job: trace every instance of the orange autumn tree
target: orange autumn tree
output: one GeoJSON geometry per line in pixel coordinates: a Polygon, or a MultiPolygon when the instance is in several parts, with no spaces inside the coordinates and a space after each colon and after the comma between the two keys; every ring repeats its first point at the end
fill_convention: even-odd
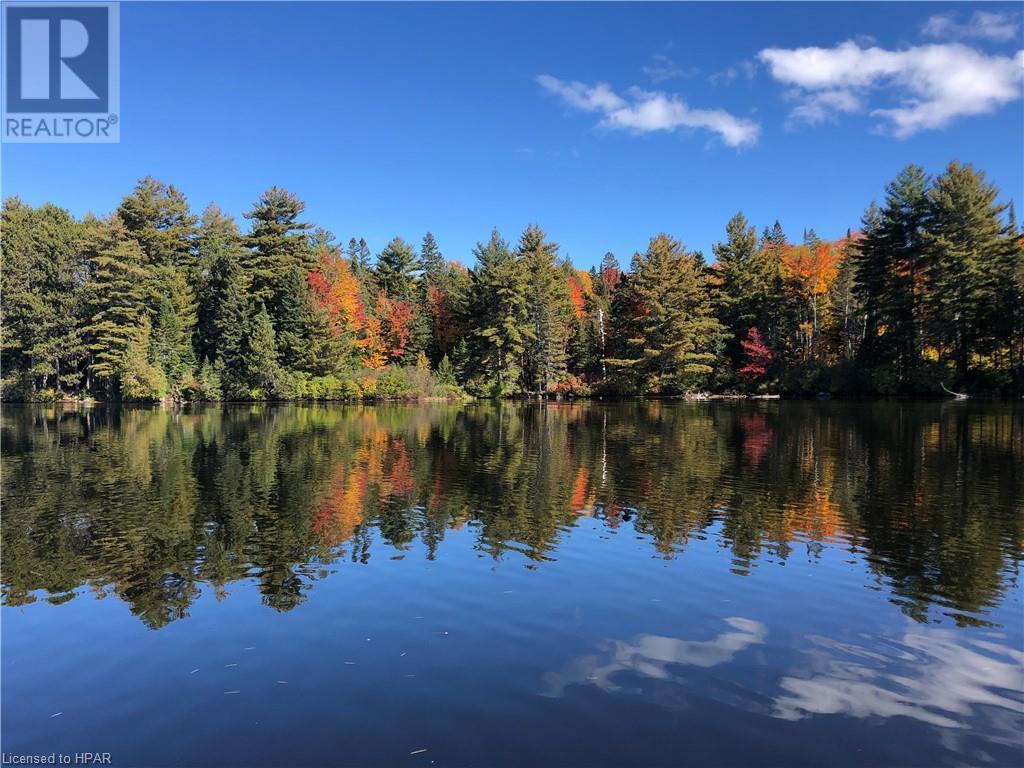
{"type": "Polygon", "coordinates": [[[801,312],[801,321],[799,327],[800,339],[805,358],[812,357],[819,327],[820,305],[839,273],[839,249],[831,243],[822,243],[817,245],[784,246],[780,262],[781,273],[789,289],[809,309],[809,318],[801,312]]]}
{"type": "Polygon", "coordinates": [[[586,315],[586,293],[592,291],[592,282],[588,273],[576,269],[575,273],[567,278],[567,282],[569,290],[569,294],[573,315],[579,320],[583,319],[586,315]]]}
{"type": "Polygon", "coordinates": [[[381,350],[381,333],[379,320],[369,315],[362,299],[360,283],[354,274],[348,260],[325,249],[316,268],[308,274],[308,282],[313,295],[319,306],[325,310],[331,323],[332,332],[336,335],[347,335],[352,339],[360,362],[364,367],[382,368],[388,360],[381,350]]]}

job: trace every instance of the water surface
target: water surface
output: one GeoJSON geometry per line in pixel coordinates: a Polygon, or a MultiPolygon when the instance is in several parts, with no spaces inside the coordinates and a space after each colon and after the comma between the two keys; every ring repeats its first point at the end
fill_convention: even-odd
{"type": "Polygon", "coordinates": [[[1006,403],[646,403],[606,404],[333,407],[255,406],[195,410],[5,407],[3,415],[2,644],[3,752],[16,754],[106,751],[122,766],[465,765],[1024,765],[1024,587],[1024,407],[1006,403]]]}

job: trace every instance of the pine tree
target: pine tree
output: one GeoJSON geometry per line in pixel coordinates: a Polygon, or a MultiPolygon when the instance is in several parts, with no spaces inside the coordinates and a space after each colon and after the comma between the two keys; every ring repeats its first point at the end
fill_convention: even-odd
{"type": "Polygon", "coordinates": [[[948,351],[954,363],[958,380],[963,381],[969,373],[972,353],[989,354],[1006,341],[993,332],[1005,327],[1001,315],[1003,294],[1000,284],[1013,269],[1009,239],[1002,218],[1007,206],[995,202],[999,190],[986,182],[984,175],[969,166],[953,162],[935,181],[928,194],[928,216],[923,238],[927,262],[930,338],[943,352],[948,351]]]}
{"type": "Polygon", "coordinates": [[[424,311],[422,290],[418,286],[421,264],[413,248],[396,236],[378,256],[375,272],[376,280],[386,301],[377,302],[382,309],[377,313],[391,346],[390,355],[397,361],[407,365],[413,364],[420,353],[426,351],[430,344],[430,325],[424,311]]]}
{"type": "Polygon", "coordinates": [[[7,383],[20,387],[22,395],[53,386],[58,390],[77,387],[81,379],[80,368],[86,352],[81,333],[85,310],[83,289],[88,266],[79,246],[83,228],[64,210],[48,204],[38,208],[30,208],[14,197],[4,202],[1,227],[3,245],[0,275],[2,352],[0,362],[7,383]]]}
{"type": "MultiPolygon", "coordinates": [[[[199,281],[198,261],[195,250],[198,220],[191,213],[186,199],[182,193],[174,187],[147,176],[138,182],[132,193],[123,199],[117,212],[128,234],[139,243],[163,295],[169,298],[178,321],[174,329],[175,339],[165,341],[175,346],[177,355],[186,360],[195,357],[191,349],[194,331],[197,324],[197,298],[194,287],[199,281]]],[[[159,305],[153,305],[148,308],[151,319],[155,320],[159,305]]]]}
{"type": "Polygon", "coordinates": [[[353,274],[361,281],[366,280],[372,271],[370,261],[370,250],[365,240],[361,238],[357,240],[354,236],[349,242],[345,254],[349,261],[353,274]]]}
{"type": "Polygon", "coordinates": [[[123,198],[117,212],[128,233],[138,241],[150,264],[157,266],[175,266],[189,271],[194,265],[194,243],[197,220],[191,213],[186,199],[182,193],[174,187],[147,176],[139,181],[131,194],[123,198]]]}
{"type": "Polygon", "coordinates": [[[183,387],[191,380],[195,365],[191,345],[182,346],[178,341],[183,336],[181,322],[168,295],[162,295],[159,301],[153,330],[149,356],[156,368],[162,372],[169,394],[176,400],[180,399],[183,387]]]}
{"type": "Polygon", "coordinates": [[[838,356],[853,361],[863,335],[863,313],[858,298],[856,287],[857,261],[857,246],[858,240],[849,230],[846,237],[836,245],[841,255],[838,273],[829,295],[830,313],[835,320],[829,331],[832,346],[838,356]]]}
{"type": "Polygon", "coordinates": [[[771,228],[766,227],[762,233],[755,272],[759,281],[755,289],[758,307],[755,320],[768,346],[777,351],[781,350],[785,339],[789,338],[795,325],[794,314],[786,299],[781,268],[782,256],[788,244],[786,236],[779,222],[775,221],[771,228]]]}
{"type": "Polygon", "coordinates": [[[467,324],[474,329],[471,346],[469,369],[465,375],[467,379],[480,375],[486,377],[494,392],[500,394],[512,391],[517,384],[522,370],[523,355],[527,343],[533,336],[527,313],[527,281],[522,262],[515,258],[498,232],[494,229],[487,244],[478,243],[473,252],[478,264],[470,271],[470,296],[467,308],[467,324]]]}
{"type": "Polygon", "coordinates": [[[274,186],[261,195],[251,210],[244,214],[252,223],[252,230],[245,240],[250,250],[244,266],[250,275],[250,292],[253,300],[265,304],[273,323],[279,318],[280,305],[285,289],[285,284],[294,268],[306,272],[315,266],[317,256],[307,235],[312,225],[298,221],[306,205],[292,193],[274,186]]]}
{"type": "Polygon", "coordinates": [[[764,274],[764,261],[759,259],[756,229],[749,225],[743,213],[739,211],[728,223],[726,229],[726,241],[713,246],[720,286],[717,292],[717,316],[730,336],[726,346],[726,353],[731,364],[730,370],[736,370],[742,357],[741,341],[757,321],[766,302],[765,287],[771,276],[764,274]]]}
{"type": "Polygon", "coordinates": [[[396,236],[378,256],[375,272],[378,285],[388,298],[410,302],[415,299],[416,276],[420,269],[420,263],[413,248],[396,236]]]}
{"type": "MultiPolygon", "coordinates": [[[[90,356],[87,372],[87,389],[93,375],[105,385],[108,396],[119,396],[120,376],[130,344],[138,344],[137,327],[142,316],[148,316],[149,307],[154,303],[154,269],[148,265],[144,252],[137,241],[129,237],[120,219],[115,217],[105,221],[92,223],[87,228],[84,251],[90,262],[91,279],[87,291],[88,319],[83,330],[90,356]]],[[[137,347],[132,347],[136,357],[141,356],[137,347]]]]}
{"type": "Polygon", "coordinates": [[[702,385],[712,371],[718,349],[724,336],[723,328],[715,317],[708,282],[699,255],[685,251],[679,243],[664,233],[652,239],[646,253],[635,255],[629,279],[620,291],[621,299],[616,302],[617,314],[615,331],[617,356],[606,361],[632,388],[647,392],[671,392],[702,385]]]}
{"type": "Polygon", "coordinates": [[[997,284],[999,288],[996,309],[1001,318],[992,332],[1006,339],[1007,364],[1014,386],[1013,391],[1024,391],[1024,230],[1018,228],[1012,200],[1008,207],[1007,223],[1004,232],[1005,250],[997,268],[997,284]]]}
{"type": "Polygon", "coordinates": [[[424,236],[420,251],[420,263],[425,281],[429,284],[438,284],[443,280],[446,269],[444,258],[431,231],[424,236]]]}
{"type": "Polygon", "coordinates": [[[569,322],[571,311],[568,287],[556,264],[558,245],[546,241],[544,231],[532,224],[523,232],[516,254],[526,275],[526,309],[527,321],[532,331],[526,345],[523,389],[545,392],[566,373],[566,368],[569,322]]]}
{"type": "Polygon", "coordinates": [[[310,325],[311,317],[311,298],[304,272],[299,266],[293,265],[285,276],[281,286],[276,327],[276,338],[280,364],[287,370],[303,370],[307,361],[307,354],[313,341],[311,337],[314,327],[310,325]]]}
{"type": "Polygon", "coordinates": [[[447,385],[456,385],[456,380],[455,369],[449,357],[446,354],[441,360],[437,367],[437,376],[439,383],[447,385]]]}
{"type": "Polygon", "coordinates": [[[912,380],[923,360],[924,340],[924,272],[922,258],[924,251],[923,235],[928,211],[927,193],[929,181],[922,168],[911,165],[903,169],[894,181],[887,185],[885,205],[880,210],[870,209],[864,220],[864,235],[855,248],[857,294],[867,313],[864,345],[861,349],[861,361],[885,380],[892,379],[897,389],[912,380]]]}
{"type": "Polygon", "coordinates": [[[215,361],[219,356],[220,339],[217,323],[221,305],[224,300],[225,276],[230,270],[229,263],[237,267],[239,280],[241,276],[241,265],[247,256],[238,228],[233,218],[224,214],[218,206],[211,204],[203,213],[197,241],[197,283],[198,319],[195,336],[196,355],[199,360],[215,361]]]}
{"type": "Polygon", "coordinates": [[[210,361],[218,363],[222,371],[221,380],[224,395],[230,399],[246,399],[249,395],[248,372],[246,368],[246,345],[251,323],[248,281],[240,261],[241,254],[228,246],[218,252],[212,267],[209,288],[211,314],[210,323],[212,337],[208,345],[211,353],[210,361]]]}
{"type": "Polygon", "coordinates": [[[153,343],[151,320],[146,312],[139,314],[138,322],[126,329],[125,342],[122,354],[117,362],[116,375],[119,385],[120,396],[127,400],[152,401],[161,399],[170,392],[165,372],[157,365],[151,364],[150,353],[153,343]]]}
{"type": "Polygon", "coordinates": [[[245,340],[243,369],[247,374],[247,378],[255,393],[266,397],[274,394],[280,375],[275,332],[268,312],[265,306],[261,306],[252,318],[245,340]]]}

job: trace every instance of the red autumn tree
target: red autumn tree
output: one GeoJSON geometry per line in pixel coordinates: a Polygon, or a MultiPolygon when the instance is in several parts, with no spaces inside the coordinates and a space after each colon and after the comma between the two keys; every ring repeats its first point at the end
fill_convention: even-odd
{"type": "Polygon", "coordinates": [[[411,337],[412,324],[414,317],[412,308],[407,301],[388,299],[382,291],[378,296],[377,313],[382,321],[384,342],[387,356],[393,361],[399,361],[404,354],[411,337]]]}
{"type": "Polygon", "coordinates": [[[740,369],[739,374],[743,377],[753,381],[757,380],[765,375],[774,358],[773,351],[764,343],[757,327],[751,327],[745,339],[740,341],[744,356],[745,365],[740,369]]]}

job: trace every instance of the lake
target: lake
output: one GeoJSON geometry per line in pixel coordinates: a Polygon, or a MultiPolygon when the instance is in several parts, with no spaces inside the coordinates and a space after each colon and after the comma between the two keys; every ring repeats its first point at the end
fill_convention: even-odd
{"type": "Polygon", "coordinates": [[[2,653],[3,753],[108,752],[122,766],[497,766],[1024,765],[1024,405],[1007,403],[649,402],[620,403],[333,406],[240,406],[186,410],[5,406],[3,414],[2,653]]]}

